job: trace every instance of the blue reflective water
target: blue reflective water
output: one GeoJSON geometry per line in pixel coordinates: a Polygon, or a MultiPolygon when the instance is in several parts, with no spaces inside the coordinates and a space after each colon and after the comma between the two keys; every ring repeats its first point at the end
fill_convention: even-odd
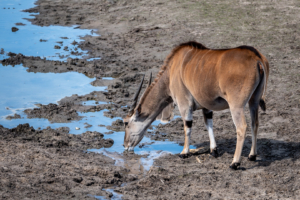
{"type": "Polygon", "coordinates": [[[8,115],[13,113],[12,110],[34,107],[34,104],[38,103],[43,104],[55,103],[66,96],[70,96],[74,94],[82,95],[87,94],[95,90],[104,90],[106,87],[95,87],[90,84],[96,78],[89,78],[82,74],[75,72],[70,72],[57,74],[53,73],[28,73],[22,65],[18,65],[14,67],[10,66],[0,66],[0,116],[8,115]]]}
{"type": "MultiPolygon", "coordinates": [[[[157,152],[155,153],[159,154],[161,150],[165,152],[168,152],[174,154],[180,153],[183,149],[183,146],[178,145],[176,142],[172,142],[167,140],[163,141],[154,141],[147,137],[144,137],[140,143],[140,144],[144,143],[148,143],[149,144],[142,147],[136,146],[134,150],[134,153],[142,155],[149,154],[152,152],[157,152]]],[[[124,132],[114,132],[114,134],[105,135],[104,139],[105,138],[110,138],[114,140],[114,144],[112,148],[105,149],[106,151],[113,152],[122,153],[124,150],[123,144],[124,140],[124,132]]],[[[94,152],[103,153],[103,149],[89,149],[89,151],[94,152]]],[[[190,145],[190,148],[196,148],[192,145],[190,145]]],[[[155,159],[154,156],[153,159],[155,159]]]]}
{"type": "MultiPolygon", "coordinates": [[[[86,55],[87,51],[83,51],[79,48],[75,51],[76,45],[70,44],[75,40],[78,42],[82,41],[79,36],[91,35],[94,33],[89,30],[85,29],[74,29],[76,26],[70,27],[54,26],[42,27],[34,25],[24,18],[34,18],[30,16],[38,13],[33,13],[21,12],[21,11],[35,6],[34,4],[35,0],[0,0],[0,49],[3,48],[5,52],[21,53],[28,56],[36,56],[45,57],[49,60],[65,60],[67,56],[72,58],[81,57],[69,54],[72,51],[82,53],[86,55]],[[20,30],[12,32],[12,27],[16,27],[20,30]],[[55,44],[61,47],[61,49],[54,49],[55,44]],[[16,25],[15,23],[23,23],[25,26],[16,25]],[[63,50],[66,45],[68,47],[68,51],[63,50]],[[63,39],[60,37],[66,37],[69,39],[63,39]],[[64,42],[61,44],[56,42],[64,42]],[[39,40],[45,41],[43,43],[39,40]]],[[[0,61],[8,56],[0,54],[0,61]]]]}
{"type": "Polygon", "coordinates": [[[113,80],[113,78],[111,77],[102,77],[103,80],[113,80]]]}
{"type": "Polygon", "coordinates": [[[91,105],[92,106],[93,105],[94,106],[102,104],[107,104],[107,102],[98,101],[92,100],[87,101],[82,103],[84,105],[91,105]]]}
{"type": "MultiPolygon", "coordinates": [[[[114,192],[114,190],[112,189],[104,189],[104,190],[112,193],[114,195],[110,198],[108,199],[113,200],[118,200],[122,199],[122,196],[124,195],[114,192]]],[[[103,196],[92,196],[94,197],[99,200],[107,200],[107,198],[103,196]]],[[[91,196],[93,195],[89,195],[91,196]]]]}
{"type": "MultiPolygon", "coordinates": [[[[169,140],[161,141],[156,141],[152,140],[148,137],[144,137],[139,144],[145,143],[145,145],[140,148],[139,145],[135,147],[134,152],[134,153],[142,155],[147,154],[151,157],[152,157],[152,161],[151,160],[145,160],[145,162],[149,162],[153,162],[154,159],[158,157],[157,154],[162,155],[161,152],[162,151],[174,154],[180,153],[183,149],[183,146],[181,146],[175,141],[167,141],[169,140]]],[[[104,153],[104,151],[122,153],[124,150],[123,144],[124,140],[124,136],[125,132],[114,132],[114,134],[107,135],[106,134],[104,138],[110,138],[114,140],[114,144],[112,148],[104,149],[106,150],[100,149],[89,149],[89,151],[93,152],[104,153]]],[[[156,120],[151,124],[154,125],[154,130],[151,131],[155,131],[155,126],[156,126],[161,123],[166,124],[156,120]]],[[[111,123],[116,120],[121,118],[111,118],[111,123]]],[[[190,145],[191,149],[196,147],[194,145],[190,145]]],[[[174,119],[178,118],[180,116],[175,116],[174,119]]]]}

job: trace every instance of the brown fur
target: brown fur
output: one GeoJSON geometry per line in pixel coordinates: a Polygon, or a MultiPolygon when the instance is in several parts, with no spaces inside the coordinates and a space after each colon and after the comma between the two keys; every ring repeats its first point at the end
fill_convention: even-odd
{"type": "Polygon", "coordinates": [[[141,99],[139,104],[142,104],[147,96],[154,86],[158,81],[159,79],[165,71],[170,65],[169,64],[173,57],[178,51],[185,47],[191,47],[199,49],[209,49],[203,45],[199,43],[194,41],[190,41],[190,42],[183,43],[174,48],[170,54],[169,54],[165,60],[163,65],[160,70],[155,79],[151,84],[146,90],[144,94],[141,99]]]}
{"type": "MultiPolygon", "coordinates": [[[[210,49],[206,47],[202,44],[194,41],[188,41],[190,42],[183,43],[174,48],[170,54],[169,54],[165,60],[163,65],[160,70],[155,79],[152,83],[146,90],[142,98],[141,99],[139,104],[142,104],[149,93],[162,75],[165,71],[170,65],[170,61],[171,62],[174,55],[182,49],[186,47],[190,47],[201,50],[208,50],[223,51],[230,50],[230,49],[229,47],[228,49],[210,49]]],[[[244,45],[234,48],[232,48],[231,49],[243,49],[249,50],[252,52],[261,59],[262,58],[261,55],[254,47],[244,45]]],[[[261,108],[265,111],[265,109],[261,108]]],[[[263,107],[266,108],[266,106],[263,107]]]]}

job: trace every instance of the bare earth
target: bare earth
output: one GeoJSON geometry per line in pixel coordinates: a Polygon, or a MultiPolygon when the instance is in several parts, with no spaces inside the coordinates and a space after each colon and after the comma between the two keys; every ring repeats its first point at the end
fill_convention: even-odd
{"type": "MultiPolygon", "coordinates": [[[[102,139],[103,135],[97,132],[74,136],[64,129],[35,130],[28,125],[21,125],[11,130],[0,127],[0,199],[93,199],[92,195],[102,195],[110,198],[112,194],[101,189],[115,186],[115,191],[122,194],[125,199],[300,199],[300,77],[300,1],[256,1],[213,1],[155,0],[151,1],[95,0],[38,0],[37,7],[27,10],[33,14],[39,13],[31,23],[42,26],[57,25],[66,26],[77,25],[81,28],[95,29],[100,36],[85,36],[85,41],[79,44],[80,48],[88,50],[91,57],[101,57],[101,60],[89,61],[82,59],[69,59],[68,62],[45,61],[38,57],[28,57],[21,55],[13,55],[1,64],[14,64],[23,63],[28,71],[60,73],[70,71],[76,71],[91,77],[98,77],[93,85],[108,85],[108,92],[94,92],[88,95],[67,97],[61,100],[58,105],[48,104],[32,110],[25,110],[29,117],[46,118],[54,122],[64,122],[68,120],[79,120],[76,111],[95,111],[110,107],[107,116],[124,116],[128,110],[122,106],[129,105],[138,84],[143,74],[157,73],[165,58],[172,48],[180,43],[195,40],[211,48],[228,48],[244,45],[254,46],[267,57],[270,63],[270,75],[267,92],[267,111],[259,114],[260,124],[258,138],[258,149],[259,159],[254,162],[246,161],[251,145],[250,129],[248,124],[246,140],[242,155],[242,170],[232,171],[228,168],[234,154],[236,139],[235,128],[228,110],[214,113],[214,130],[221,157],[213,158],[208,153],[183,159],[175,155],[167,155],[157,159],[151,169],[146,174],[133,165],[141,157],[136,155],[122,155],[134,167],[128,168],[115,166],[113,160],[101,154],[87,153],[83,150],[112,145],[113,141],[102,139]],[[80,106],[79,103],[90,99],[114,103],[108,105],[80,106]],[[114,77],[114,81],[104,82],[101,77],[114,77]]],[[[147,135],[156,140],[169,140],[183,143],[184,139],[182,119],[177,119],[168,124],[159,126],[157,131],[147,135]]],[[[191,143],[199,147],[207,147],[210,143],[201,111],[196,111],[194,117],[193,129],[191,143]]],[[[122,123],[116,122],[109,128],[122,130],[122,123]]],[[[247,122],[251,118],[248,111],[247,122]]]]}

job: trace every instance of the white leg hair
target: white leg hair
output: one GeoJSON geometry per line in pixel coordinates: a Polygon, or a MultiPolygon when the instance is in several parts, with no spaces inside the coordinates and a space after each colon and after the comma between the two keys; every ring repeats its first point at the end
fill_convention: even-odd
{"type": "Polygon", "coordinates": [[[189,108],[185,115],[185,121],[192,121],[193,119],[193,112],[192,108],[189,108]]]}
{"type": "Polygon", "coordinates": [[[210,144],[210,148],[211,150],[217,147],[215,139],[213,132],[213,120],[211,119],[207,119],[207,122],[206,127],[209,133],[210,144]]]}

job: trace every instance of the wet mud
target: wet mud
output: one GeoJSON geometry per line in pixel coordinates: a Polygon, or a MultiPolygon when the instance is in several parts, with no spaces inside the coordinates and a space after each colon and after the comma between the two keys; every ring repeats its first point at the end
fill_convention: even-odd
{"type": "Polygon", "coordinates": [[[55,129],[48,128],[43,130],[36,130],[27,124],[24,124],[12,129],[7,129],[0,126],[0,135],[1,163],[0,174],[1,178],[0,182],[1,188],[0,193],[2,199],[21,199],[25,198],[34,199],[52,199],[57,198],[94,199],[86,195],[91,194],[100,194],[104,196],[110,195],[100,189],[108,186],[122,184],[126,179],[126,175],[119,175],[124,169],[115,166],[113,160],[103,155],[84,151],[89,148],[95,148],[108,147],[112,146],[113,141],[109,139],[103,139],[103,134],[96,132],[86,132],[81,135],[77,135],[69,134],[67,129],[63,128],[55,129]]]}
{"type": "MultiPolygon", "coordinates": [[[[40,26],[60,25],[65,26],[76,25],[80,28],[96,29],[99,36],[84,36],[78,47],[89,52],[88,57],[81,59],[69,58],[65,61],[52,61],[37,57],[26,56],[12,52],[7,59],[1,61],[3,65],[16,65],[22,63],[28,72],[57,73],[75,71],[97,79],[92,84],[96,86],[107,86],[107,91],[95,91],[87,95],[66,97],[55,104],[42,105],[25,111],[28,117],[37,118],[46,118],[53,122],[65,122],[81,119],[77,112],[93,112],[106,109],[105,116],[112,117],[123,117],[127,114],[132,98],[143,75],[146,74],[145,89],[150,72],[157,75],[164,59],[175,45],[191,40],[196,40],[211,48],[225,48],[243,45],[251,45],[259,49],[270,61],[270,74],[267,92],[267,112],[259,111],[258,158],[253,162],[247,160],[251,146],[250,115],[247,108],[247,136],[242,154],[241,170],[231,171],[229,167],[235,150],[236,138],[235,128],[229,110],[214,112],[214,131],[219,151],[219,157],[215,158],[208,154],[192,155],[184,159],[176,155],[167,154],[157,158],[148,171],[141,170],[139,165],[135,165],[142,156],[133,154],[121,154],[131,167],[115,165],[117,161],[102,154],[87,153],[86,149],[108,147],[113,144],[113,140],[103,139],[103,133],[87,132],[81,135],[71,135],[66,128],[35,130],[28,125],[21,125],[13,129],[0,128],[0,152],[1,166],[0,195],[2,199],[18,198],[41,199],[94,199],[93,195],[111,198],[113,194],[103,188],[112,188],[126,199],[300,199],[300,174],[300,98],[299,85],[300,81],[299,20],[299,2],[295,1],[253,1],[249,2],[213,1],[126,1],[60,1],[38,0],[35,7],[26,11],[37,15],[29,21],[40,26]],[[83,105],[89,100],[106,102],[109,104],[83,105]],[[113,80],[104,80],[103,77],[113,77],[113,80]],[[88,60],[96,57],[102,59],[88,60]]],[[[173,141],[183,145],[184,137],[182,120],[178,117],[169,123],[157,125],[154,131],[149,131],[146,136],[158,141],[173,141]]],[[[201,110],[194,113],[191,143],[197,147],[209,147],[209,139],[201,110]]],[[[112,131],[124,131],[122,121],[118,120],[106,127],[112,131]]],[[[174,115],[179,116],[177,107],[174,115]]],[[[138,144],[142,147],[150,144],[138,144]]]]}

